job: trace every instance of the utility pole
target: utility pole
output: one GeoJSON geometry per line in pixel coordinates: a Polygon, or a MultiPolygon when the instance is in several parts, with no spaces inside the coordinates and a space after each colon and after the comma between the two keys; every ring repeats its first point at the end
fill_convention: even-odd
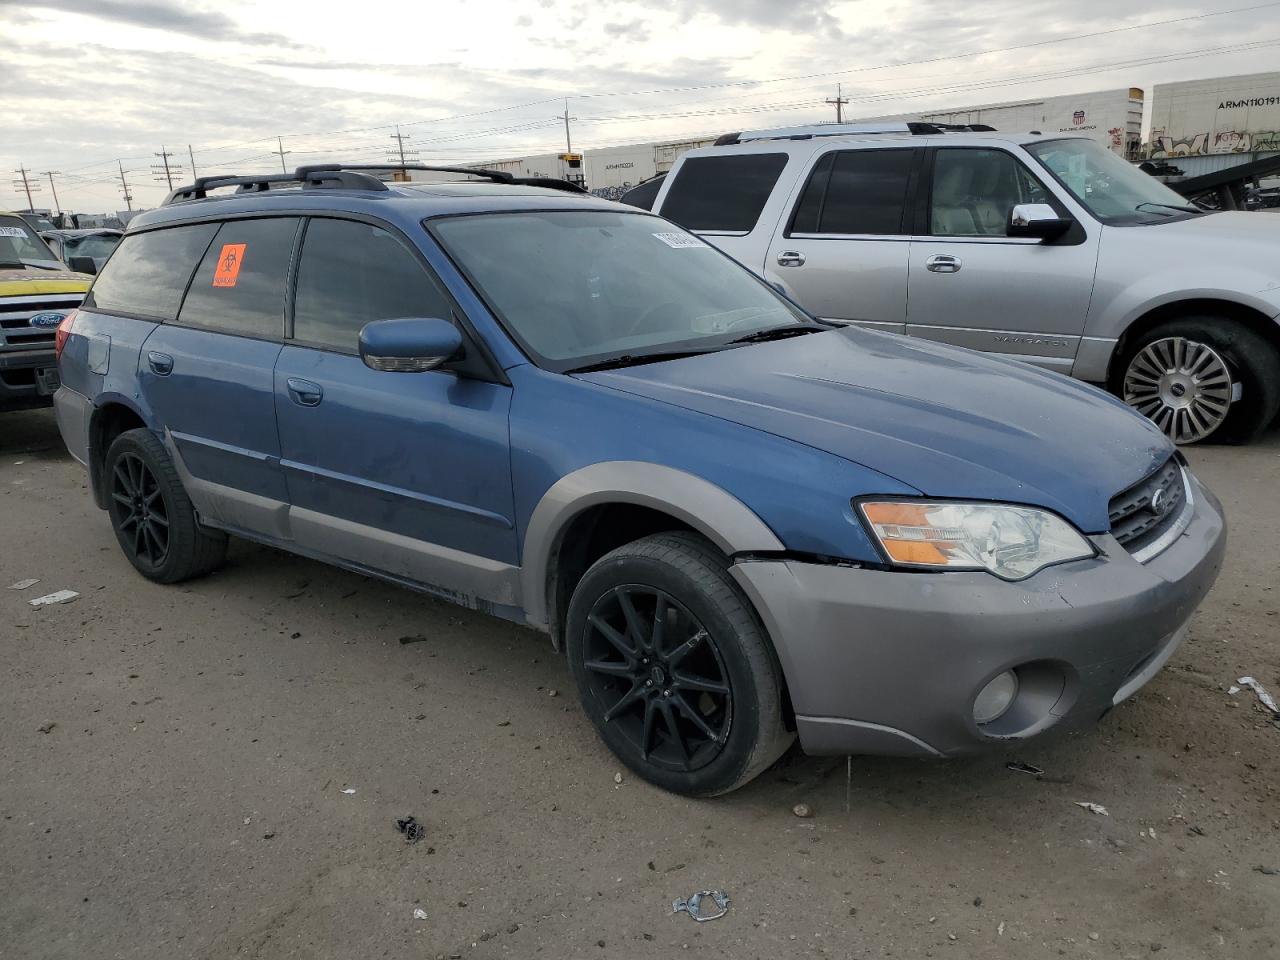
{"type": "Polygon", "coordinates": [[[164,180],[171,192],[173,188],[173,173],[181,173],[181,166],[177,164],[170,164],[169,158],[175,155],[162,145],[162,150],[154,155],[161,158],[163,164],[152,165],[153,177],[156,181],[164,180]]]}
{"type": "Polygon", "coordinates": [[[570,135],[570,120],[568,102],[567,97],[565,100],[565,108],[563,116],[566,136],[566,153],[573,154],[570,135]]]}
{"type": "Polygon", "coordinates": [[[61,215],[60,203],[57,196],[55,183],[53,179],[55,175],[61,175],[61,171],[44,171],[43,175],[47,176],[49,181],[55,205],[55,209],[60,218],[61,215]]]}
{"type": "MultiPolygon", "coordinates": [[[[29,180],[27,172],[22,165],[15,172],[20,173],[20,179],[14,181],[14,186],[16,190],[20,185],[26,195],[28,202],[27,210],[34,210],[34,204],[32,198],[32,186],[29,180]]],[[[39,186],[37,183],[34,189],[39,190],[39,186]]]]}
{"type": "Polygon", "coordinates": [[[411,148],[406,154],[405,141],[411,139],[406,135],[401,134],[397,125],[395,134],[389,136],[396,141],[396,146],[388,151],[388,156],[394,161],[398,155],[400,167],[400,172],[394,177],[398,181],[406,181],[410,179],[405,168],[407,161],[416,160],[416,151],[411,148]]]}
{"type": "Polygon", "coordinates": [[[850,101],[846,98],[842,97],[842,84],[837,84],[837,97],[834,99],[828,99],[823,102],[834,105],[836,110],[836,123],[843,123],[842,107],[850,101]]]}
{"type": "Polygon", "coordinates": [[[287,173],[284,157],[288,153],[293,152],[284,150],[282,142],[282,138],[278,135],[278,150],[272,152],[280,157],[282,170],[282,173],[287,173]]]}
{"type": "Polygon", "coordinates": [[[122,187],[122,194],[127,206],[127,210],[132,211],[131,203],[132,197],[122,164],[118,159],[118,166],[122,187]]]}
{"type": "Polygon", "coordinates": [[[189,143],[188,148],[192,171],[192,176],[193,180],[198,178],[193,150],[189,143]]]}

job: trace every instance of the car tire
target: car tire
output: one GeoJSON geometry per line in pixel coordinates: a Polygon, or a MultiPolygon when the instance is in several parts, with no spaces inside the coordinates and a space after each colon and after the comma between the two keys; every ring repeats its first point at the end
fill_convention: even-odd
{"type": "Polygon", "coordinates": [[[1280,410],[1280,354],[1264,336],[1224,316],[1188,316],[1156,326],[1134,342],[1123,357],[1114,386],[1116,392],[1125,402],[1154,421],[1175,442],[1183,445],[1200,442],[1248,443],[1270,424],[1280,410]],[[1220,366],[1225,370],[1226,380],[1206,376],[1206,371],[1216,371],[1220,366]],[[1198,368],[1195,381],[1181,372],[1198,368]],[[1231,400],[1231,391],[1238,387],[1239,399],[1231,400]],[[1174,397],[1171,390],[1183,391],[1174,397]],[[1156,381],[1157,372],[1165,376],[1156,381]]]}
{"type": "Polygon", "coordinates": [[[723,557],[705,539],[686,533],[661,533],[618,547],[593,564],[575,588],[566,617],[566,649],[583,708],[607,746],[634,774],[675,793],[703,797],[727,793],[745,784],[773,763],[795,738],[784,725],[782,676],[777,657],[753,609],[730,575],[723,557]]]}
{"type": "Polygon", "coordinates": [[[106,486],[109,516],[117,539],[130,562],[142,575],[155,582],[169,584],[206,574],[223,564],[229,540],[224,533],[203,527],[198,521],[195,510],[161,441],[149,429],[139,428],[122,432],[111,444],[104,459],[103,482],[106,486]]]}

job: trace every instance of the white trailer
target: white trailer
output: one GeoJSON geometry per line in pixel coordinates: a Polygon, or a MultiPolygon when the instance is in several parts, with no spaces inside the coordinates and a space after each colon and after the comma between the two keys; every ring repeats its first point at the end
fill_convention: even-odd
{"type": "Polygon", "coordinates": [[[1151,113],[1151,158],[1158,159],[1220,155],[1242,155],[1242,162],[1280,152],[1280,72],[1267,73],[1154,85],[1151,113]]]}

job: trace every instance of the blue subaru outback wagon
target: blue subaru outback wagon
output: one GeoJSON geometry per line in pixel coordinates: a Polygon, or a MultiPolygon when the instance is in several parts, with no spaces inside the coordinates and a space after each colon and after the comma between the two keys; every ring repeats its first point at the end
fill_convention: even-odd
{"type": "Polygon", "coordinates": [[[583,708],[606,743],[632,771],[676,792],[707,796],[735,789],[765,769],[797,736],[808,753],[948,756],[1090,723],[1145,684],[1173,654],[1219,569],[1225,542],[1221,508],[1156,426],[1096,389],[1022,365],[933,343],[819,323],[702,240],[649,213],[492,172],[452,183],[386,184],[355,167],[328,166],[268,177],[203,179],[134,221],[80,309],[59,328],[58,424],[130,562],[147,578],[168,584],[214,570],[237,535],[402,584],[544,630],[567,655],[583,708]]]}

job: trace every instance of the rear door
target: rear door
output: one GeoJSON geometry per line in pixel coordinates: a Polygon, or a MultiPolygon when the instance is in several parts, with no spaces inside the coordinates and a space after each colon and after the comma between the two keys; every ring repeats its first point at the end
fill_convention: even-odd
{"type": "Polygon", "coordinates": [[[1009,212],[1018,203],[1045,203],[1054,206],[1060,217],[1070,216],[1065,206],[1021,160],[1009,151],[994,147],[939,147],[934,151],[919,205],[919,234],[912,240],[908,308],[908,334],[966,347],[1004,354],[1065,373],[1071,371],[1089,307],[1098,252],[1099,234],[1088,236],[1080,223],[1054,242],[1006,236],[1009,212]]]}
{"type": "Polygon", "coordinates": [[[143,345],[139,362],[139,380],[144,398],[160,420],[177,453],[187,491],[202,514],[227,526],[278,538],[287,536],[287,490],[279,463],[280,449],[275,416],[273,369],[284,339],[286,283],[300,221],[296,216],[230,220],[218,226],[194,273],[177,318],[158,327],[143,345]]]}
{"type": "Polygon", "coordinates": [[[812,313],[826,319],[863,324],[902,334],[907,318],[907,294],[910,235],[909,201],[914,175],[923,151],[912,147],[888,146],[826,151],[814,156],[787,222],[776,233],[765,260],[764,275],[812,313]]]}
{"type": "MultiPolygon", "coordinates": [[[[436,588],[444,594],[502,600],[501,581],[516,560],[508,428],[511,388],[502,381],[443,369],[420,373],[381,372],[366,367],[358,355],[358,332],[369,321],[406,317],[457,319],[461,315],[421,256],[404,237],[388,225],[360,220],[316,217],[306,227],[297,273],[291,335],[276,364],[274,398],[291,503],[291,525],[298,544],[313,551],[436,588]]],[[[479,360],[473,340],[468,354],[479,360]]]]}

